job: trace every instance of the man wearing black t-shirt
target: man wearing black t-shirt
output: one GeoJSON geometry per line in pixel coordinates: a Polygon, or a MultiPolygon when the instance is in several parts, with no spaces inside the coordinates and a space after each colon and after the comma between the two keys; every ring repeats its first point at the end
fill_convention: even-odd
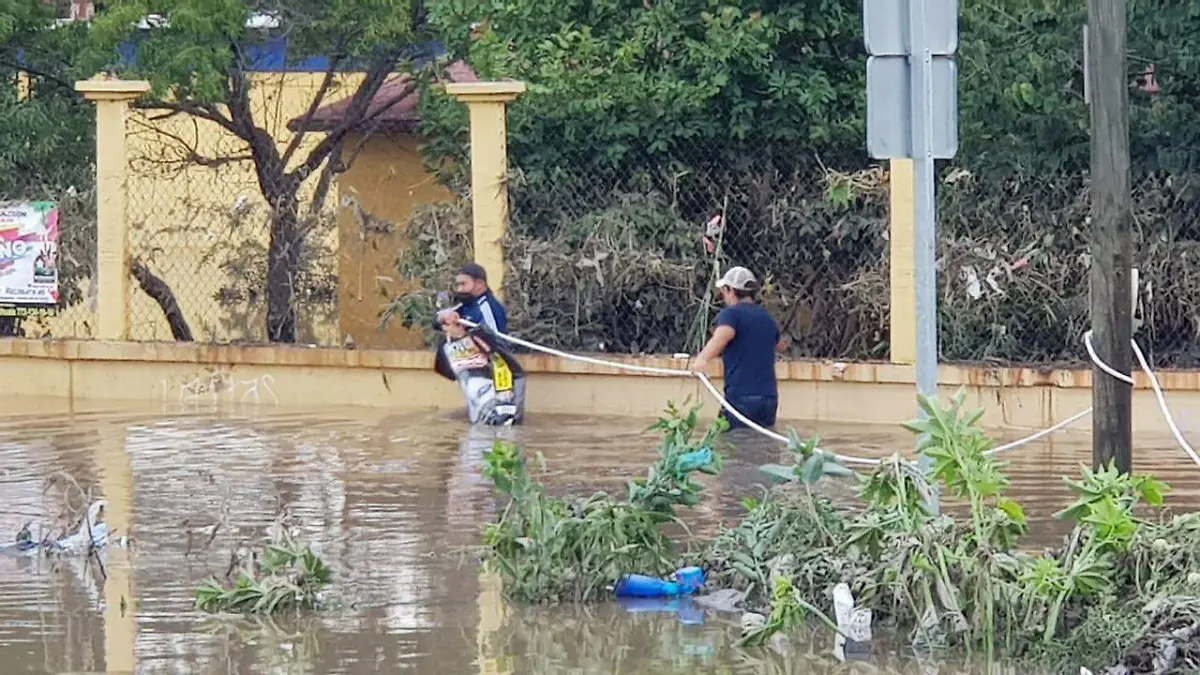
{"type": "MultiPolygon", "coordinates": [[[[724,364],[725,396],[729,403],[743,415],[763,427],[772,427],[776,421],[778,397],[775,369],[775,352],[782,347],[779,326],[767,310],[754,301],[759,285],[753,274],[744,267],[733,267],[716,284],[725,307],[718,314],[713,335],[696,358],[692,369],[701,373],[714,358],[721,356],[724,364]]],[[[725,413],[732,429],[747,426],[734,416],[725,413]]]]}

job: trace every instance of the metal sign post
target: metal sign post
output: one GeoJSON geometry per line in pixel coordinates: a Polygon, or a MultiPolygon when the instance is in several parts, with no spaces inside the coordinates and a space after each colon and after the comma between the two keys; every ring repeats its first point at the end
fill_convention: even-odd
{"type": "MultiPolygon", "coordinates": [[[[958,143],[957,74],[953,57],[958,43],[958,0],[864,0],[864,37],[869,56],[867,66],[867,144],[870,155],[877,159],[912,159],[914,163],[915,193],[915,270],[917,339],[916,372],[918,392],[931,396],[936,395],[938,382],[938,319],[936,277],[937,223],[935,182],[936,176],[935,159],[950,159],[956,154],[958,143]]],[[[919,466],[927,471],[929,459],[922,454],[919,466]]]]}

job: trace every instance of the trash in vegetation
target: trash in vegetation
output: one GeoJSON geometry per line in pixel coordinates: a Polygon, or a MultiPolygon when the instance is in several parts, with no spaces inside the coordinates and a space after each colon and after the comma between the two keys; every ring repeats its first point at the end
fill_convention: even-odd
{"type": "Polygon", "coordinates": [[[691,478],[694,473],[719,473],[722,458],[712,449],[718,435],[728,427],[724,420],[717,420],[699,440],[692,439],[697,426],[699,405],[685,412],[671,404],[666,415],[650,428],[662,435],[657,459],[644,478],[628,482],[626,499],[616,499],[601,491],[584,500],[547,497],[542,485],[529,474],[524,455],[517,446],[500,440],[485,455],[484,474],[509,501],[497,522],[488,526],[485,536],[487,557],[500,576],[506,596],[523,602],[588,601],[612,597],[612,589],[628,574],[660,576],[678,568],[674,546],[659,526],[678,521],[674,508],[696,506],[702,486],[691,478]]]}
{"type": "Polygon", "coordinates": [[[848,654],[869,653],[872,636],[872,610],[857,607],[849,586],[845,582],[836,584],[833,590],[833,601],[837,631],[834,650],[837,658],[843,662],[848,654]]]}
{"type": "Polygon", "coordinates": [[[1002,462],[988,453],[995,445],[977,425],[981,413],[964,411],[961,391],[946,407],[929,397],[918,398],[926,419],[905,426],[922,438],[920,449],[933,463],[927,475],[897,453],[860,476],[857,502],[839,507],[821,494],[820,481],[850,472],[832,456],[790,434],[795,466],[767,465],[762,470],[781,483],[760,500],[746,500],[749,511],[738,525],[724,529],[698,553],[677,555],[657,526],[675,518],[674,505],[694,506],[700,489],[689,480],[680,458],[714,445],[714,429],[699,443],[690,441],[696,410],[685,416],[673,408],[654,428],[666,433],[648,478],[631,484],[629,499],[620,502],[601,493],[586,501],[548,497],[526,471],[519,448],[499,444],[489,455],[487,475],[510,501],[499,521],[488,529],[488,548],[509,597],[525,601],[583,601],[605,597],[604,590],[626,574],[661,575],[686,563],[702,566],[710,594],[694,598],[702,607],[709,597],[743,612],[739,645],[785,648],[788,634],[812,626],[814,618],[836,635],[842,657],[868,651],[874,632],[905,634],[918,652],[957,647],[1036,663],[1047,672],[1078,672],[1081,666],[1109,675],[1200,671],[1200,514],[1133,516],[1162,505],[1168,486],[1152,477],[1123,475],[1111,467],[1083,470],[1080,479],[1063,479],[1077,499],[1056,516],[1075,525],[1061,548],[1038,555],[1018,547],[1027,525],[1022,506],[1005,495],[1009,484],[1002,462]],[[965,517],[932,514],[925,506],[936,493],[965,506],[965,517]]]}
{"type": "Polygon", "coordinates": [[[309,546],[298,541],[292,531],[285,527],[272,527],[261,551],[233,552],[224,585],[214,577],[202,583],[196,590],[196,608],[205,612],[226,612],[256,614],[268,614],[316,608],[321,604],[323,590],[332,580],[332,571],[309,546]]]}
{"type": "Polygon", "coordinates": [[[707,594],[694,596],[693,601],[700,606],[714,611],[730,613],[739,612],[741,607],[747,596],[748,592],[730,588],[726,588],[707,594]]]}
{"type": "Polygon", "coordinates": [[[676,581],[666,581],[662,579],[636,574],[627,574],[618,581],[614,590],[617,597],[661,598],[682,595],[691,595],[698,591],[704,585],[704,572],[701,568],[694,566],[689,566],[676,571],[673,576],[676,581]]]}

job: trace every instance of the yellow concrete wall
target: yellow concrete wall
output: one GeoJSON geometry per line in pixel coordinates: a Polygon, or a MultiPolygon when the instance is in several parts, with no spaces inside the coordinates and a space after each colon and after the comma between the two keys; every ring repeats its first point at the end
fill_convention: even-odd
{"type": "MultiPolygon", "coordinates": [[[[266,206],[251,162],[235,159],[247,155],[244,143],[216,125],[183,114],[164,119],[160,113],[134,111],[128,121],[129,191],[128,202],[130,253],[171,285],[198,341],[265,341],[265,304],[261,296],[220,300],[219,294],[256,257],[264,259],[269,235],[266,206]],[[200,166],[188,155],[194,153],[224,162],[219,166],[200,166]]],[[[351,268],[369,273],[372,292],[350,306],[350,325],[362,324],[368,306],[376,317],[380,306],[375,278],[395,271],[395,237],[372,242],[368,260],[358,265],[352,256],[363,252],[362,241],[356,235],[339,265],[339,227],[350,230],[351,210],[339,207],[343,194],[354,195],[385,219],[401,222],[422,199],[445,199],[446,193],[424,172],[414,137],[384,138],[368,141],[356,159],[363,162],[346,176],[352,186],[342,190],[335,184],[324,204],[324,216],[311,240],[331,274],[339,276],[351,268]]],[[[293,137],[286,122],[303,115],[320,85],[323,73],[260,73],[253,76],[252,103],[255,119],[285,147],[293,137]]],[[[172,340],[169,329],[158,306],[134,284],[130,290],[130,338],[137,340],[172,340]]],[[[301,310],[303,340],[320,344],[341,344],[346,332],[340,329],[336,303],[323,312],[301,310]]],[[[73,308],[47,322],[51,335],[78,337],[94,336],[93,307],[73,308]]],[[[351,331],[355,338],[380,347],[416,344],[398,328],[376,337],[358,327],[351,331]]],[[[329,104],[351,95],[361,81],[361,74],[348,74],[340,78],[324,99],[329,104]]],[[[324,137],[322,133],[309,133],[294,156],[293,166],[324,137]]],[[[311,199],[316,177],[307,181],[304,199],[311,199]]]]}
{"type": "MultiPolygon", "coordinates": [[[[237,273],[238,261],[246,260],[256,246],[265,251],[268,239],[267,212],[251,161],[235,161],[212,168],[197,165],[186,156],[193,149],[203,157],[227,159],[246,155],[246,144],[216,125],[185,115],[155,120],[162,114],[133,112],[128,122],[130,171],[129,190],[130,254],[144,261],[172,287],[198,341],[265,340],[265,303],[259,298],[222,303],[216,295],[237,273]]],[[[253,76],[252,106],[257,122],[278,140],[281,151],[292,138],[286,122],[305,113],[323,78],[323,73],[260,73],[253,76]]],[[[171,340],[170,331],[157,305],[135,286],[130,293],[130,338],[138,340],[171,340]]],[[[336,326],[331,317],[312,317],[302,312],[302,336],[324,344],[337,343],[336,326]]],[[[361,81],[361,74],[348,74],[340,79],[324,100],[331,103],[350,95],[361,81]]],[[[331,222],[312,234],[314,244],[331,252],[337,249],[337,233],[331,222]]],[[[293,158],[297,164],[324,135],[310,132],[293,158]]],[[[336,204],[336,191],[326,202],[326,212],[332,214],[336,204]]],[[[316,179],[308,180],[306,198],[310,197],[316,179]]]]}
{"type": "Polygon", "coordinates": [[[425,170],[418,148],[421,139],[412,135],[378,134],[363,142],[357,137],[347,144],[346,154],[354,153],[356,147],[361,146],[347,172],[340,177],[340,207],[337,219],[340,243],[338,256],[339,294],[338,299],[340,332],[361,348],[420,348],[423,344],[422,332],[403,328],[398,321],[390,321],[384,332],[379,331],[381,309],[388,300],[410,289],[407,280],[397,278],[397,254],[406,243],[401,235],[402,228],[419,205],[452,200],[454,195],[425,170]]]}
{"type": "MultiPolygon", "coordinates": [[[[226,406],[250,404],[277,406],[361,406],[405,410],[456,410],[464,405],[457,386],[433,373],[431,351],[357,350],[327,348],[12,339],[0,341],[0,381],[22,383],[22,396],[59,398],[79,402],[111,400],[179,406],[226,406]]],[[[790,361],[778,364],[781,419],[825,422],[898,424],[916,417],[914,368],[895,364],[790,361]]],[[[654,416],[668,400],[682,401],[686,395],[704,400],[710,417],[716,406],[694,380],[617,373],[611,369],[542,355],[522,355],[521,360],[530,377],[527,405],[529,414],[574,414],[654,416]]],[[[1090,406],[1090,370],[991,369],[943,365],[939,371],[943,397],[963,387],[968,391],[968,406],[984,409],[983,425],[993,428],[1042,429],[1090,406]]],[[[1165,371],[1159,375],[1175,411],[1200,406],[1200,371],[1165,371]]],[[[1161,433],[1164,423],[1145,376],[1138,374],[1134,402],[1134,433],[1161,433]]],[[[678,368],[679,363],[668,358],[613,358],[623,363],[678,368]]],[[[1088,429],[1087,419],[1076,423],[1077,428],[1088,429]]]]}

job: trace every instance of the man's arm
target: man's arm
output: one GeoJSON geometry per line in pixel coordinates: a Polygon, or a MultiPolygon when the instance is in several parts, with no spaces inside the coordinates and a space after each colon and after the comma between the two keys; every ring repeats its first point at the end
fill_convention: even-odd
{"type": "Polygon", "coordinates": [[[498,324],[496,313],[493,310],[492,304],[487,297],[483,297],[477,300],[477,305],[480,318],[479,324],[485,326],[494,332],[502,332],[498,324]]]}
{"type": "Polygon", "coordinates": [[[776,352],[780,354],[784,353],[791,345],[791,341],[788,336],[784,335],[780,330],[778,341],[776,345],[776,352]]]}
{"type": "Polygon", "coordinates": [[[445,353],[444,347],[447,340],[443,337],[438,340],[436,345],[435,360],[435,371],[443,377],[449,380],[455,380],[456,377],[445,353]]]}
{"type": "Polygon", "coordinates": [[[729,325],[718,325],[712,336],[697,356],[692,368],[696,371],[704,371],[712,359],[721,355],[723,351],[736,334],[735,329],[729,325]]]}

